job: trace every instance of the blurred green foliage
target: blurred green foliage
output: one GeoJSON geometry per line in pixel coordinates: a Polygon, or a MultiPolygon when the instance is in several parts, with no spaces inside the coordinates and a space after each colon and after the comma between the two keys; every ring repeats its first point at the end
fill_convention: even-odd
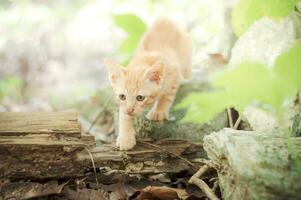
{"type": "Polygon", "coordinates": [[[54,93],[50,96],[49,101],[53,107],[61,109],[66,108],[79,107],[83,102],[87,102],[87,99],[83,97],[89,97],[94,96],[97,92],[96,90],[87,86],[79,84],[78,84],[71,87],[69,87],[68,90],[64,91],[64,93],[58,92],[54,93]]]}
{"type": "Polygon", "coordinates": [[[177,108],[188,108],[187,114],[182,120],[187,122],[204,123],[206,122],[228,107],[234,107],[240,111],[240,114],[249,104],[256,103],[264,108],[268,108],[273,111],[279,119],[280,127],[284,128],[283,130],[288,149],[292,157],[295,166],[299,173],[301,173],[301,160],[290,138],[291,134],[289,130],[285,127],[284,118],[286,101],[291,100],[291,97],[296,94],[301,87],[301,55],[301,42],[297,42],[291,49],[279,56],[273,68],[271,69],[261,64],[253,63],[242,63],[232,68],[228,69],[214,77],[212,82],[215,89],[213,92],[203,93],[194,93],[190,95],[177,105],[177,108]]]}
{"type": "Polygon", "coordinates": [[[123,54],[126,58],[123,64],[127,65],[130,58],[135,50],[138,44],[140,38],[147,28],[146,24],[144,23],[142,19],[137,16],[133,14],[120,14],[118,15],[114,15],[114,21],[116,25],[117,26],[123,30],[128,34],[128,37],[124,40],[119,49],[120,53],[123,54]]]}
{"type": "Polygon", "coordinates": [[[290,12],[294,10],[296,3],[301,0],[241,0],[232,11],[232,23],[233,29],[236,35],[239,36],[243,34],[253,22],[263,17],[267,17],[277,19],[287,16],[290,12]]]}
{"type": "Polygon", "coordinates": [[[16,101],[21,101],[22,98],[21,93],[23,82],[19,77],[15,76],[7,76],[0,79],[0,101],[4,96],[8,96],[10,97],[16,101]]]}
{"type": "Polygon", "coordinates": [[[177,105],[178,108],[183,108],[188,107],[188,111],[183,120],[189,122],[204,123],[220,112],[228,107],[234,107],[240,111],[241,111],[247,106],[253,103],[258,103],[266,108],[270,108],[278,114],[284,113],[283,106],[286,100],[293,96],[301,86],[301,69],[300,65],[301,61],[301,42],[297,42],[290,50],[279,56],[273,68],[271,69],[261,64],[253,63],[242,63],[232,68],[228,69],[213,77],[212,83],[215,89],[213,92],[201,93],[194,93],[190,95],[177,105]]]}

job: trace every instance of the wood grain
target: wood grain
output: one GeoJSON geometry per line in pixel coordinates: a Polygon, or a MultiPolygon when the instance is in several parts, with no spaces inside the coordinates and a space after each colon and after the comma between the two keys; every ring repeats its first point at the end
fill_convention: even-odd
{"type": "Polygon", "coordinates": [[[43,134],[47,133],[59,135],[66,135],[80,138],[81,132],[77,117],[77,113],[71,112],[2,112],[0,115],[0,136],[24,135],[31,134],[43,134]]]}
{"type": "Polygon", "coordinates": [[[23,179],[37,179],[78,177],[85,176],[86,172],[93,171],[92,158],[97,168],[108,167],[114,170],[122,170],[128,173],[143,173],[152,174],[168,172],[172,173],[176,173],[184,171],[193,171],[192,167],[184,160],[192,160],[200,157],[204,152],[201,144],[194,144],[185,140],[179,140],[175,139],[154,141],[145,139],[138,141],[134,149],[127,151],[119,151],[114,144],[104,144],[98,147],[94,146],[95,142],[93,136],[87,135],[81,135],[80,128],[76,113],[52,112],[40,113],[0,113],[0,177],[23,179]],[[153,146],[145,145],[152,142],[153,146]]]}
{"type": "Polygon", "coordinates": [[[74,176],[78,174],[81,174],[83,169],[78,164],[76,157],[76,152],[84,151],[85,145],[77,138],[69,138],[66,140],[57,139],[48,135],[29,135],[25,136],[0,136],[0,177],[21,178],[33,178],[38,179],[47,177],[49,178],[74,176]]]}

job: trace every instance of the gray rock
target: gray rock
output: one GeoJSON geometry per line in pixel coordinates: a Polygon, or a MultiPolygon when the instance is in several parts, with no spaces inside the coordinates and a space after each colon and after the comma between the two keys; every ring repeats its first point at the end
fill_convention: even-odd
{"type": "Polygon", "coordinates": [[[244,61],[249,61],[258,62],[266,64],[270,67],[272,67],[275,61],[278,56],[289,48],[301,35],[301,17],[297,14],[291,14],[291,15],[279,21],[277,21],[267,18],[263,18],[255,22],[237,41],[232,49],[231,54],[230,65],[234,66],[244,61]]]}
{"type": "MultiPolygon", "coordinates": [[[[230,129],[223,129],[222,131],[213,133],[204,137],[204,147],[209,157],[217,167],[221,190],[224,199],[238,200],[245,199],[299,199],[301,188],[301,173],[294,159],[292,159],[292,154],[296,155],[301,155],[301,137],[290,138],[290,148],[294,150],[289,150],[287,142],[284,138],[267,136],[263,133],[250,131],[238,131],[230,129]]],[[[299,163],[301,158],[299,157],[299,163]]]]}
{"type": "MultiPolygon", "coordinates": [[[[271,68],[272,68],[278,56],[291,47],[297,39],[301,37],[301,18],[299,13],[292,13],[291,15],[279,21],[277,21],[267,18],[263,18],[255,22],[237,41],[233,47],[230,62],[230,67],[235,67],[235,65],[246,61],[262,63],[271,68]]],[[[250,124],[253,130],[265,133],[266,134],[279,135],[283,135],[281,131],[279,133],[279,124],[277,120],[273,115],[262,109],[255,106],[249,106],[243,113],[245,118],[250,124]]],[[[291,125],[289,122],[290,114],[289,112],[285,118],[285,123],[287,127],[291,125]]]]}

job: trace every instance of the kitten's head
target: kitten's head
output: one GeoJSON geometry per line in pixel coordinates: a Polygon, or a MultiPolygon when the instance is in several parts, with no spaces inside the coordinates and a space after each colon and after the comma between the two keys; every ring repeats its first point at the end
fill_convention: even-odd
{"type": "Polygon", "coordinates": [[[122,111],[128,115],[135,116],[141,113],[146,107],[150,105],[155,101],[159,91],[161,89],[164,75],[165,67],[165,62],[162,60],[158,60],[156,61],[146,68],[144,67],[137,67],[128,69],[116,64],[110,60],[107,59],[104,61],[108,72],[110,81],[119,103],[122,111]]]}

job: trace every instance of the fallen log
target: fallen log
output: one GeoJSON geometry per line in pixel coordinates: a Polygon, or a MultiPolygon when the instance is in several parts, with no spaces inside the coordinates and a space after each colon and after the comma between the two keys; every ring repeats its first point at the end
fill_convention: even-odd
{"type": "Polygon", "coordinates": [[[78,122],[78,114],[73,112],[4,112],[0,114],[0,136],[18,136],[32,134],[49,134],[59,136],[68,136],[80,138],[81,134],[81,130],[80,125],[78,122]]]}
{"type": "MultiPolygon", "coordinates": [[[[163,139],[165,140],[152,141],[151,144],[161,148],[158,148],[146,144],[151,141],[144,140],[138,140],[137,144],[134,149],[127,151],[120,151],[112,144],[102,146],[91,150],[91,151],[96,167],[109,167],[112,169],[124,170],[129,173],[137,173],[141,174],[148,173],[177,173],[183,171],[194,171],[198,168],[197,165],[191,166],[192,161],[197,158],[204,152],[202,146],[203,145],[191,143],[185,140],[170,139],[163,139]]],[[[91,166],[91,160],[89,154],[82,152],[78,154],[78,158],[82,163],[83,166],[91,166]]]]}
{"type": "Polygon", "coordinates": [[[91,152],[96,168],[105,167],[109,167],[115,170],[124,170],[129,173],[175,173],[183,171],[194,171],[196,167],[192,166],[179,157],[191,160],[198,158],[202,149],[202,145],[193,144],[183,140],[164,140],[153,143],[169,151],[164,151],[148,146],[143,143],[138,142],[137,146],[132,151],[120,151],[112,144],[107,144],[100,147],[93,148],[89,150],[87,145],[77,141],[65,141],[49,140],[49,137],[37,136],[34,138],[23,137],[22,139],[18,138],[0,138],[0,176],[10,178],[29,178],[34,179],[57,178],[79,177],[84,176],[86,171],[93,171],[92,161],[89,152],[91,152]]]}
{"type": "Polygon", "coordinates": [[[300,163],[301,157],[301,137],[290,137],[290,147],[285,138],[267,136],[262,133],[258,133],[250,131],[240,131],[229,129],[225,129],[204,137],[204,148],[208,154],[208,156],[216,166],[223,199],[229,199],[233,200],[244,199],[299,199],[301,188],[301,178],[300,167],[294,158],[293,154],[297,155],[300,163]]]}
{"type": "Polygon", "coordinates": [[[192,164],[194,159],[201,157],[204,153],[201,144],[194,144],[185,140],[161,140],[157,141],[141,140],[133,150],[129,151],[119,151],[114,144],[104,144],[98,147],[93,146],[94,143],[90,136],[81,134],[76,114],[72,113],[0,113],[0,119],[7,119],[1,122],[0,147],[0,177],[18,179],[47,179],[77,177],[85,176],[86,172],[93,172],[95,168],[108,167],[114,170],[123,170],[128,173],[147,173],[152,174],[168,172],[173,173],[185,171],[194,171],[197,165],[192,164]],[[17,120],[15,126],[13,125],[12,120],[17,120]]]}
{"type": "Polygon", "coordinates": [[[76,153],[84,150],[85,146],[89,146],[81,143],[78,138],[74,139],[70,138],[67,140],[59,140],[47,135],[35,135],[33,136],[4,136],[0,137],[0,177],[13,178],[32,178],[37,179],[63,177],[70,177],[82,173],[82,168],[78,165],[76,153]]]}

